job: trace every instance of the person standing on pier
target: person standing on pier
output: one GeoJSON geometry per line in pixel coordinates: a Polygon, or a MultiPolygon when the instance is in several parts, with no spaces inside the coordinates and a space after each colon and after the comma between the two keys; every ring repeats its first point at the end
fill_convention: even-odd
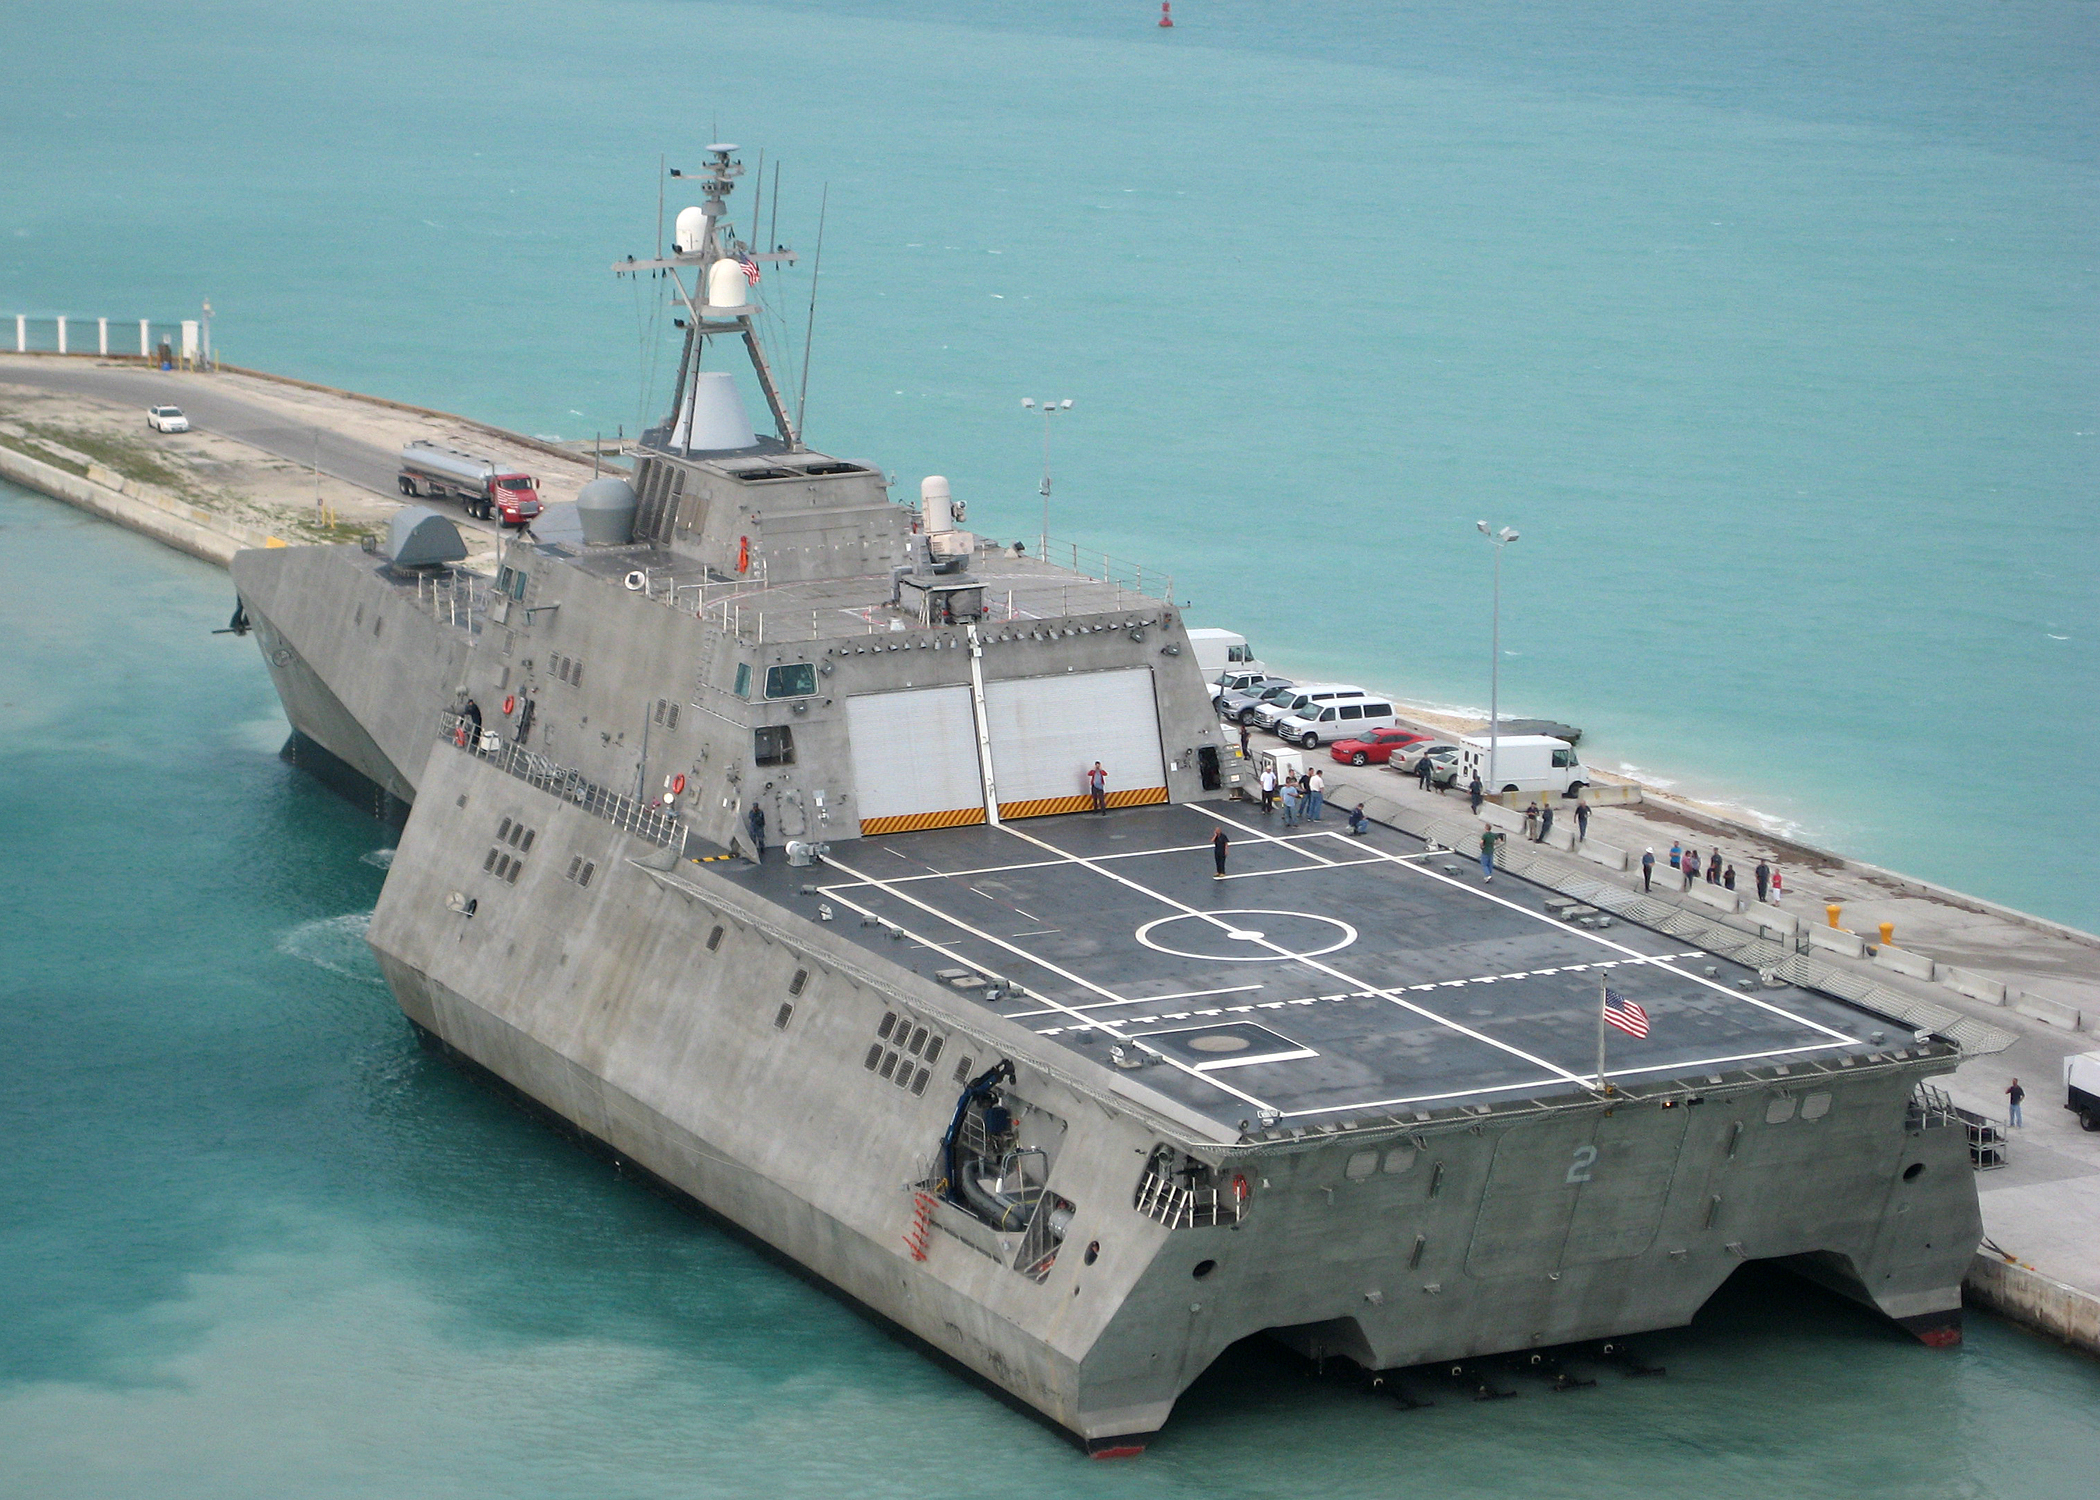
{"type": "Polygon", "coordinates": [[[1418,757],[1416,772],[1419,787],[1424,793],[1430,790],[1433,773],[1433,762],[1426,753],[1418,757]]]}
{"type": "Polygon", "coordinates": [[[1668,863],[1670,868],[1677,869],[1681,868],[1682,849],[1679,843],[1673,840],[1668,856],[1668,863]]]}
{"type": "Polygon", "coordinates": [[[1577,843],[1586,842],[1591,808],[1579,794],[1575,806],[1575,813],[1577,824],[1577,843]]]}
{"type": "Polygon", "coordinates": [[[1554,818],[1554,807],[1549,803],[1542,807],[1539,832],[1537,842],[1544,843],[1550,839],[1554,818]]]}
{"type": "Polygon", "coordinates": [[[1681,852],[1680,869],[1682,877],[1682,891],[1688,892],[1699,875],[1700,863],[1696,849],[1687,848],[1681,852]]]}
{"type": "Polygon", "coordinates": [[[1240,753],[1243,759],[1251,759],[1250,738],[1251,732],[1249,726],[1244,724],[1240,725],[1239,739],[1240,753]]]}
{"type": "Polygon", "coordinates": [[[1324,805],[1324,776],[1321,770],[1316,767],[1308,775],[1306,781],[1306,790],[1309,821],[1321,821],[1324,805]]]}
{"type": "Polygon", "coordinates": [[[1537,842],[1538,836],[1539,806],[1535,800],[1527,806],[1524,815],[1524,835],[1527,841],[1537,842]]]}
{"type": "Polygon", "coordinates": [[[1105,815],[1106,809],[1105,795],[1106,775],[1103,765],[1097,760],[1086,775],[1091,796],[1092,810],[1096,813],[1105,815]]]}
{"type": "Polygon", "coordinates": [[[1641,868],[1643,887],[1644,892],[1652,891],[1652,881],[1655,862],[1655,855],[1652,845],[1645,850],[1641,860],[1641,868]]]}
{"type": "Polygon", "coordinates": [[[766,818],[763,807],[754,803],[748,812],[747,827],[752,841],[754,860],[762,861],[765,843],[766,818]]]}
{"type": "Polygon", "coordinates": [[[1480,777],[1476,772],[1471,779],[1469,788],[1471,812],[1477,816],[1480,811],[1483,802],[1484,790],[1480,777]]]}
{"type": "Polygon", "coordinates": [[[1782,894],[1782,878],[1780,870],[1776,866],[1772,868],[1770,902],[1776,906],[1781,904],[1782,894]]]}
{"type": "Polygon", "coordinates": [[[1734,865],[1730,864],[1725,867],[1722,879],[1722,885],[1727,891],[1732,892],[1736,889],[1736,871],[1734,865]]]}
{"type": "Polygon", "coordinates": [[[2006,1091],[2009,1105],[2009,1122],[2013,1128],[2023,1128],[2023,1121],[2022,1107],[2026,1093],[2016,1076],[2006,1091]]]}
{"type": "Polygon", "coordinates": [[[1229,838],[1224,827],[1220,826],[1215,831],[1211,841],[1215,864],[1215,879],[1225,878],[1229,838]]]}
{"type": "Polygon", "coordinates": [[[1272,765],[1264,765],[1259,778],[1261,797],[1261,809],[1265,814],[1272,811],[1277,790],[1277,778],[1272,765]]]}
{"type": "Polygon", "coordinates": [[[1484,823],[1480,839],[1480,857],[1485,881],[1491,881],[1493,877],[1495,848],[1503,836],[1484,823]]]}
{"type": "Polygon", "coordinates": [[[1292,778],[1286,778],[1281,793],[1284,815],[1284,826],[1291,827],[1297,824],[1301,793],[1297,781],[1292,778]]]}
{"type": "Polygon", "coordinates": [[[1706,869],[1705,876],[1707,883],[1715,885],[1720,884],[1723,861],[1721,853],[1717,848],[1710,853],[1706,869]]]}
{"type": "Polygon", "coordinates": [[[1771,887],[1772,869],[1761,856],[1754,872],[1757,900],[1761,903],[1767,901],[1771,887]]]}

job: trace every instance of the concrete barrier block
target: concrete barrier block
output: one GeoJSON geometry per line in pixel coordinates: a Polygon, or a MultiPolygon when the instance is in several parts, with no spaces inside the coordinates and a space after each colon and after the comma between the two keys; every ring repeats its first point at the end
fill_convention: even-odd
{"type": "Polygon", "coordinates": [[[1984,1252],[1978,1252],[1964,1281],[1964,1290],[1970,1297],[2009,1317],[2090,1352],[2100,1353],[2100,1297],[2056,1280],[2023,1265],[2010,1264],[1984,1252]]]}
{"type": "Polygon", "coordinates": [[[1872,957],[1876,965],[1916,978],[1932,980],[1936,973],[1936,963],[1929,958],[1888,944],[1881,944],[1872,957]]]}
{"type": "Polygon", "coordinates": [[[1576,852],[1584,858],[1595,862],[1608,869],[1620,871],[1628,869],[1632,862],[1627,851],[1595,840],[1586,840],[1576,846],[1576,852]]]}
{"type": "Polygon", "coordinates": [[[1810,924],[1807,928],[1807,936],[1811,946],[1854,958],[1864,957],[1864,940],[1857,934],[1823,925],[1810,924]]]}
{"type": "Polygon", "coordinates": [[[1993,981],[1954,966],[1942,966],[1937,975],[1939,982],[1965,996],[1997,1006],[2007,1005],[2007,986],[2001,982],[1993,981]]]}
{"type": "Polygon", "coordinates": [[[2021,1014],[2067,1030],[2079,1030],[2082,1024],[2082,1012],[2070,1005],[2027,992],[2018,992],[2011,1000],[2011,1007],[2021,1014]]]}
{"type": "Polygon", "coordinates": [[[1702,880],[1695,881],[1688,894],[1694,901],[1724,912],[1733,913],[1740,911],[1743,903],[1739,894],[1716,885],[1709,885],[1702,880]]]}

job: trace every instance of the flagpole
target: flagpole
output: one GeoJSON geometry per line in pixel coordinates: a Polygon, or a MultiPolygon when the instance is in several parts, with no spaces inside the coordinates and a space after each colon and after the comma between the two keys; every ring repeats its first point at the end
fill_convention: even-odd
{"type": "Polygon", "coordinates": [[[1600,1092],[1605,1091],[1606,1027],[1604,1009],[1606,1002],[1606,980],[1600,973],[1599,980],[1599,1006],[1597,1018],[1597,1086],[1600,1092]]]}

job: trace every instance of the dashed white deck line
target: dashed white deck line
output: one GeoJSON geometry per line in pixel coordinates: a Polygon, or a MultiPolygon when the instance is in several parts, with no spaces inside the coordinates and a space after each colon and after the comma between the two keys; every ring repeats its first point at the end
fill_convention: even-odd
{"type": "MultiPolygon", "coordinates": [[[[883,889],[892,899],[914,906],[939,920],[1106,999],[1121,999],[1115,992],[993,934],[982,931],[906,892],[889,888],[886,883],[844,864],[834,856],[826,856],[827,862],[860,881],[883,889]]],[[[1273,1105],[1167,1056],[1161,1059],[1193,1079],[1198,1079],[1260,1110],[1274,1111],[1273,1105]]],[[[1120,1041],[1131,1041],[1119,1028],[1123,1023],[1105,1019],[1094,1020],[1043,995],[1050,1005],[1072,1016],[1082,1029],[1102,1031],[1120,1041]]],[[[917,933],[906,933],[925,945],[974,968],[984,967],[917,933]]],[[[835,886],[819,887],[859,914],[884,920],[868,908],[840,894],[835,886]]]]}
{"type": "MultiPolygon", "coordinates": [[[[1583,939],[1632,959],[1645,957],[1628,946],[1502,897],[1431,868],[1427,863],[1410,861],[1375,849],[1371,852],[1390,863],[1509,910],[1562,933],[1583,939]]],[[[1782,1017],[1809,1030],[1848,1044],[1860,1044],[1860,1039],[1748,993],[1730,989],[1716,981],[1664,965],[1665,969],[1681,978],[1734,1000],[1782,1017]]],[[[1222,823],[1262,836],[1260,830],[1252,829],[1204,804],[1185,804],[1222,823]]],[[[1584,966],[1561,966],[1562,973],[1584,966]]],[[[1330,833],[1328,837],[1347,837],[1330,833]]]]}
{"type": "MultiPolygon", "coordinates": [[[[1229,987],[1142,997],[1125,1000],[1095,1002],[1079,1006],[1063,1007],[1062,1009],[1082,1012],[1128,1005],[1153,1005],[1187,999],[1195,999],[1258,991],[1266,987],[1261,984],[1247,984],[1229,987]]],[[[1048,1009],[1010,1013],[1010,1019],[1025,1019],[1051,1013],[1048,1009]]]]}
{"type": "MultiPolygon", "coordinates": [[[[1317,971],[1348,985],[1374,992],[1393,1004],[1489,1047],[1554,1073],[1565,1081],[1582,1085],[1582,1076],[1461,1023],[1435,1013],[1394,991],[1368,982],[1317,958],[1298,955],[1264,937],[1255,941],[1280,957],[1317,971]]],[[[1227,933],[1236,930],[1231,923],[1146,886],[1115,871],[1103,869],[1085,857],[1069,853],[1010,824],[1001,825],[1004,833],[1066,858],[1160,904],[1206,922],[1227,933]]]]}
{"type": "Polygon", "coordinates": [[[1227,880],[1241,880],[1313,873],[1326,869],[1347,868],[1352,866],[1379,863],[1376,857],[1345,861],[1330,861],[1325,865],[1307,865],[1269,870],[1260,870],[1229,873],[1221,878],[1227,880]]]}

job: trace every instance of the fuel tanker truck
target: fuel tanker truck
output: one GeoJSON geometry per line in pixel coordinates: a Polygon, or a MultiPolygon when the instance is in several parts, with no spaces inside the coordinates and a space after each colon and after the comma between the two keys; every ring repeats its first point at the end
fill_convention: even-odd
{"type": "Polygon", "coordinates": [[[401,450],[398,486],[404,495],[421,498],[457,498],[469,516],[485,520],[499,517],[504,525],[524,526],[540,514],[541,507],[535,479],[527,473],[503,469],[491,460],[419,439],[401,450]]]}

